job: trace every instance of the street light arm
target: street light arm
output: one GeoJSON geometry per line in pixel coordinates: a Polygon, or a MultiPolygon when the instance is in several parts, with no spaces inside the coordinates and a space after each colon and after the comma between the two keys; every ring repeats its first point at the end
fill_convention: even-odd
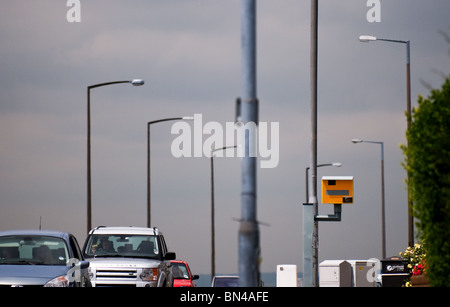
{"type": "Polygon", "coordinates": [[[169,121],[180,120],[193,120],[193,117],[183,116],[185,117],[177,117],[161,119],[156,120],[152,121],[149,121],[148,124],[149,125],[161,122],[169,121]]]}
{"type": "Polygon", "coordinates": [[[385,142],[379,141],[374,141],[366,140],[356,139],[352,139],[352,142],[355,143],[369,143],[382,144],[385,142]]]}
{"type": "Polygon", "coordinates": [[[384,41],[389,42],[406,44],[407,50],[407,64],[410,64],[410,41],[408,40],[398,40],[390,39],[378,38],[374,36],[365,35],[361,35],[359,38],[360,42],[364,42],[367,43],[371,41],[384,41]]]}
{"type": "Polygon", "coordinates": [[[212,155],[215,151],[223,150],[231,148],[237,148],[237,145],[233,145],[235,146],[227,146],[214,149],[211,150],[211,157],[212,155]]]}
{"type": "Polygon", "coordinates": [[[359,38],[360,42],[364,42],[379,41],[384,41],[398,43],[407,43],[410,41],[400,40],[389,39],[374,37],[376,36],[365,35],[361,35],[359,38]]]}
{"type": "Polygon", "coordinates": [[[410,42],[408,41],[402,40],[386,39],[381,38],[377,38],[378,41],[384,41],[397,43],[401,43],[406,44],[410,42]]]}
{"type": "Polygon", "coordinates": [[[88,89],[90,89],[105,86],[114,84],[129,83],[135,86],[139,86],[144,85],[145,81],[141,79],[134,79],[132,80],[113,81],[109,82],[101,83],[88,86],[88,89]]]}
{"type": "Polygon", "coordinates": [[[352,142],[355,143],[368,143],[377,144],[381,145],[381,160],[384,161],[384,142],[382,141],[370,141],[358,139],[352,139],[352,142]]]}
{"type": "Polygon", "coordinates": [[[148,124],[149,125],[161,122],[170,121],[177,120],[181,120],[184,118],[180,117],[174,117],[174,118],[158,119],[160,120],[149,121],[148,124]]]}

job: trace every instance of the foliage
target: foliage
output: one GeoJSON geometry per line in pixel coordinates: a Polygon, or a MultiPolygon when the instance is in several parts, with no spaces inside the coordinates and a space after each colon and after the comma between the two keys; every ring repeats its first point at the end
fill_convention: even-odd
{"type": "Polygon", "coordinates": [[[418,264],[415,265],[413,269],[412,275],[414,276],[421,275],[426,275],[426,264],[425,260],[422,260],[422,262],[418,264]]]}
{"type": "Polygon", "coordinates": [[[409,261],[408,267],[410,272],[410,274],[414,275],[414,268],[420,264],[423,264],[426,258],[426,253],[425,246],[422,242],[422,244],[415,244],[414,247],[407,247],[407,249],[403,252],[399,252],[399,256],[409,261]]]}
{"type": "MultiPolygon", "coordinates": [[[[426,275],[426,268],[427,270],[426,261],[426,248],[424,243],[420,244],[416,244],[412,247],[409,246],[404,252],[399,252],[399,256],[409,261],[408,268],[411,276],[421,275],[422,274],[426,275]]],[[[404,285],[407,287],[411,286],[411,285],[409,278],[404,285]]]]}
{"type": "Polygon", "coordinates": [[[427,244],[427,253],[428,277],[433,286],[450,286],[450,145],[450,79],[447,78],[441,90],[433,90],[428,98],[418,97],[418,107],[413,109],[410,128],[407,133],[408,146],[402,146],[405,157],[404,165],[409,175],[408,187],[413,204],[412,210],[420,236],[427,244]]]}

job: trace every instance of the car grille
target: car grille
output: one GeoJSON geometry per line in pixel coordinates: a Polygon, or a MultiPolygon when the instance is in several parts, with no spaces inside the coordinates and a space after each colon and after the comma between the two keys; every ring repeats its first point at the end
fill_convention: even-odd
{"type": "Polygon", "coordinates": [[[116,269],[104,268],[106,269],[101,268],[96,270],[95,279],[97,286],[126,286],[135,285],[137,280],[137,269],[116,269]]]}
{"type": "Polygon", "coordinates": [[[127,280],[132,279],[136,279],[137,277],[137,271],[134,269],[114,270],[98,269],[96,274],[97,278],[97,279],[108,278],[127,279],[127,280]]]}

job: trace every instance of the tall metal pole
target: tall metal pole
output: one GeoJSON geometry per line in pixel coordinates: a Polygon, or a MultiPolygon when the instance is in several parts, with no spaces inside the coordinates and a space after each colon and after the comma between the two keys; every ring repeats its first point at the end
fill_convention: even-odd
{"type": "Polygon", "coordinates": [[[303,285],[309,287],[314,286],[318,286],[318,223],[314,218],[318,213],[317,188],[317,102],[318,48],[318,0],[311,0],[311,17],[310,40],[310,100],[311,124],[310,147],[310,177],[308,182],[309,190],[308,192],[309,196],[308,203],[304,204],[303,209],[303,285]]]}
{"type": "Polygon", "coordinates": [[[235,148],[238,146],[236,145],[234,146],[230,146],[213,149],[211,151],[210,163],[211,169],[211,279],[213,279],[215,275],[215,199],[214,194],[215,196],[214,187],[214,152],[221,150],[225,150],[231,148],[235,148]]]}
{"type": "MultiPolygon", "coordinates": [[[[241,197],[242,207],[241,218],[238,237],[239,251],[239,266],[240,286],[247,287],[253,287],[258,286],[259,276],[259,258],[260,254],[259,237],[259,231],[256,217],[257,213],[256,171],[257,157],[250,157],[249,146],[249,137],[245,137],[245,155],[242,161],[241,167],[242,171],[242,188],[241,197]]],[[[251,122],[258,124],[258,102],[256,92],[257,85],[256,78],[256,0],[241,0],[241,16],[242,70],[242,120],[244,124],[251,122]]]]}
{"type": "Polygon", "coordinates": [[[384,169],[384,142],[380,142],[381,146],[381,179],[382,199],[382,259],[386,259],[386,233],[385,212],[385,190],[384,169]]]}
{"type": "Polygon", "coordinates": [[[184,120],[191,120],[194,118],[192,117],[174,117],[172,118],[168,118],[151,121],[150,120],[147,124],[147,227],[150,228],[151,226],[151,162],[150,157],[151,153],[150,138],[150,127],[152,124],[169,121],[184,120]]]}
{"type": "Polygon", "coordinates": [[[144,80],[138,79],[132,79],[134,80],[116,81],[108,82],[92,85],[87,87],[87,234],[92,228],[92,200],[91,177],[91,132],[90,99],[90,93],[91,89],[99,87],[111,85],[115,84],[128,83],[132,84],[134,86],[139,86],[144,85],[144,80]]]}
{"type": "Polygon", "coordinates": [[[90,106],[90,86],[87,89],[87,233],[89,233],[92,228],[92,207],[91,176],[91,139],[90,106]]]}
{"type": "MultiPolygon", "coordinates": [[[[411,123],[411,80],[410,57],[410,40],[406,41],[407,61],[407,118],[407,131],[409,131],[411,123]]],[[[414,219],[412,213],[412,200],[410,197],[409,188],[407,193],[408,199],[408,243],[410,247],[414,247],[414,219]]],[[[409,148],[409,143],[407,140],[407,145],[409,148]]],[[[408,183],[409,181],[409,173],[408,175],[408,183]]]]}
{"type": "Polygon", "coordinates": [[[215,213],[214,192],[214,170],[213,153],[211,153],[210,163],[211,167],[211,279],[213,279],[215,275],[215,213]]]}
{"type": "MultiPolygon", "coordinates": [[[[390,39],[378,38],[373,36],[363,35],[359,38],[361,42],[379,41],[383,41],[397,43],[405,44],[406,46],[406,83],[407,109],[407,131],[409,131],[411,123],[411,74],[410,61],[411,63],[410,54],[410,41],[390,39]]],[[[412,214],[412,200],[410,197],[409,188],[407,193],[408,213],[408,246],[414,246],[414,218],[412,214]]],[[[407,174],[407,180],[409,183],[409,174],[407,174]]],[[[409,143],[407,139],[407,146],[409,146],[409,143]]]]}
{"type": "Polygon", "coordinates": [[[382,259],[386,259],[386,234],[385,211],[385,191],[384,168],[384,142],[380,141],[369,141],[358,139],[353,139],[352,142],[356,144],[357,143],[368,143],[377,144],[381,145],[381,210],[382,230],[382,234],[381,232],[382,238],[382,259]]]}
{"type": "MultiPolygon", "coordinates": [[[[410,73],[411,75],[410,60],[410,41],[378,38],[375,40],[397,43],[401,43],[406,45],[406,84],[407,110],[406,108],[407,116],[407,131],[409,131],[411,123],[411,78],[410,73]]],[[[409,188],[407,193],[408,211],[408,246],[414,246],[414,219],[412,215],[412,201],[409,194],[409,188]]],[[[409,183],[409,174],[407,174],[407,180],[409,183]]],[[[407,146],[409,146],[409,143],[407,139],[407,146]]]]}

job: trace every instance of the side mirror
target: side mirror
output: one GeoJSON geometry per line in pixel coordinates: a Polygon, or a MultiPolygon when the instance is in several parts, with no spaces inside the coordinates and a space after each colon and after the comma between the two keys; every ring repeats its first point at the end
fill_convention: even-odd
{"type": "Polygon", "coordinates": [[[90,264],[89,261],[80,261],[78,265],[79,265],[80,269],[86,269],[88,268],[90,264]]]}
{"type": "Polygon", "coordinates": [[[199,279],[199,275],[192,275],[192,280],[196,280],[199,279]]]}
{"type": "Polygon", "coordinates": [[[174,252],[167,252],[164,257],[165,260],[175,260],[176,258],[176,253],[174,252]]]}

